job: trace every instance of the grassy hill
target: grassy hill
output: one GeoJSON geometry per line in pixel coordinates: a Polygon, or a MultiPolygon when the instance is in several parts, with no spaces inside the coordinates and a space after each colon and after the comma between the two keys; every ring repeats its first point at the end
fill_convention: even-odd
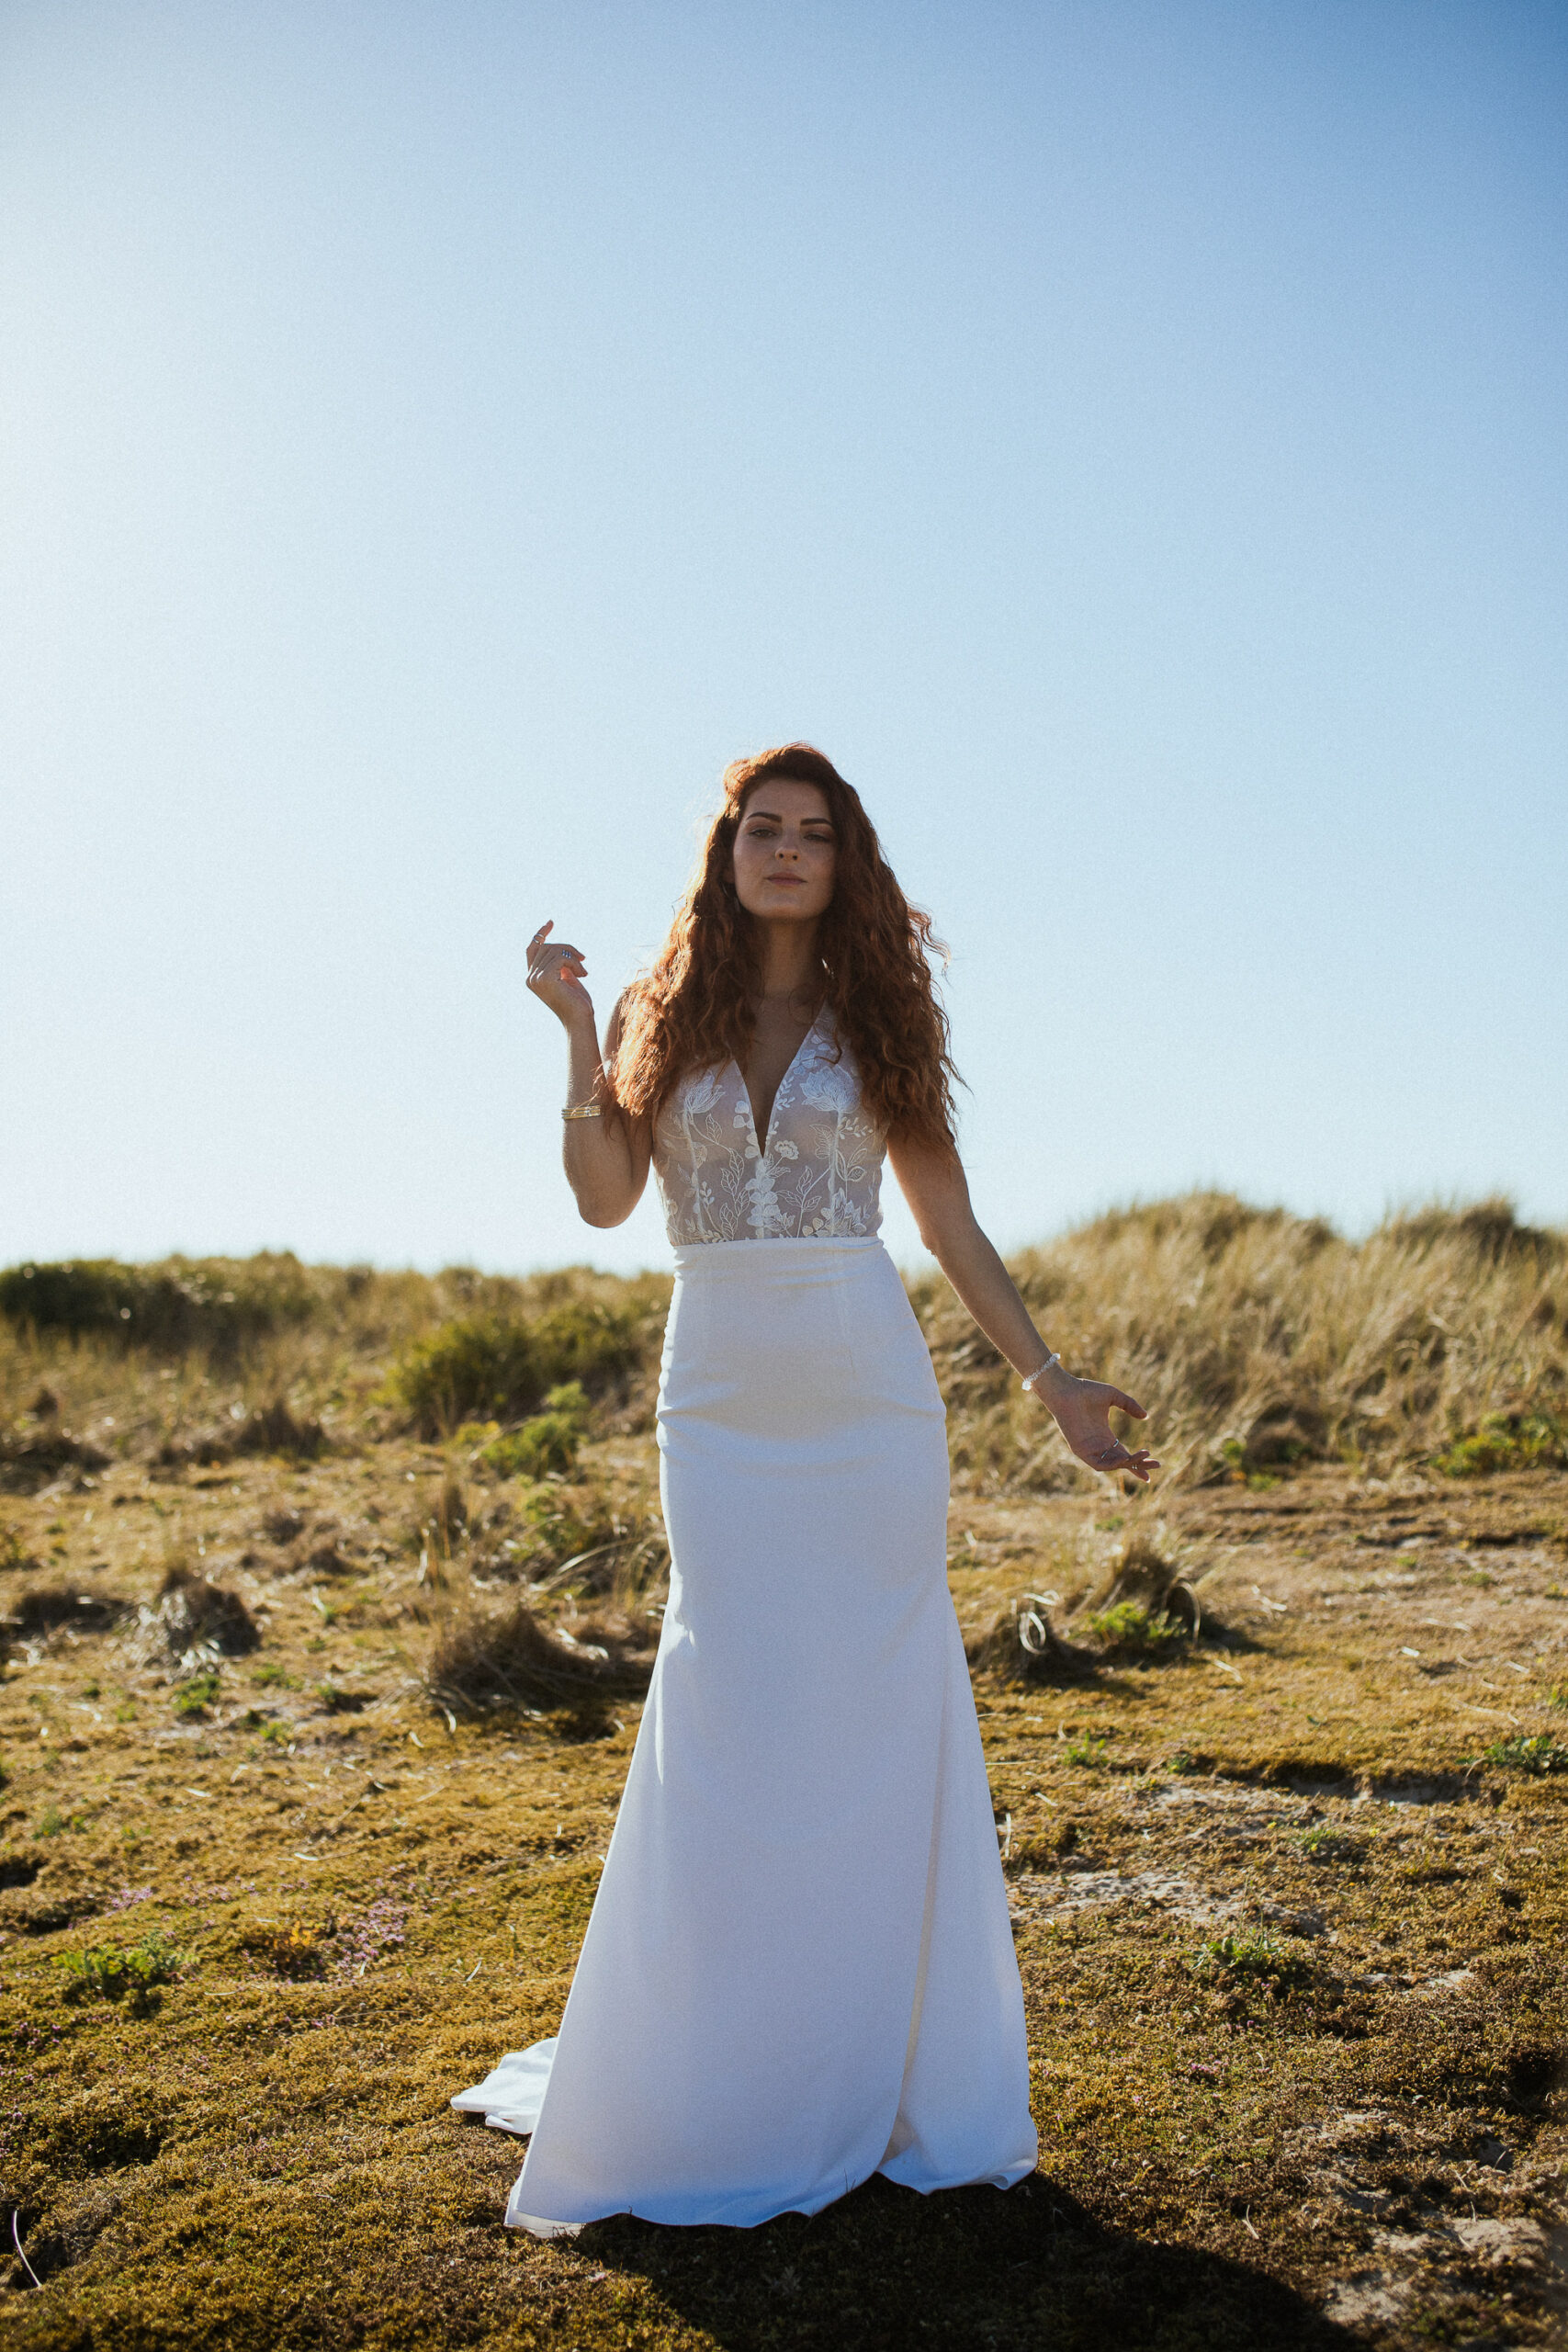
{"type": "Polygon", "coordinates": [[[572,2244],[517,2243],[499,2224],[518,2148],[452,2118],[448,2095],[558,2019],[638,1721],[665,1572],[651,1419],[667,1282],[570,1271],[525,1280],[303,1266],[291,1258],[14,1268],[0,1276],[0,2310],[18,2346],[1298,2346],[1554,2342],[1567,2292],[1558,2224],[1568,2157],[1561,1942],[1568,1911],[1568,1245],[1494,1204],[1404,1217],[1355,1245],[1320,1226],[1208,1194],[1117,1214],[1021,1257],[1014,1269],[1054,1346],[1141,1394],[1167,1468],[1153,1492],[1118,1490],[1079,1470],[938,1281],[912,1291],[949,1405],[954,1477],[949,1576],[972,1661],[1028,2006],[1042,2170],[1023,2190],[922,2200],[875,2182],[820,2217],[740,2233],[604,2223],[572,2244]]]}

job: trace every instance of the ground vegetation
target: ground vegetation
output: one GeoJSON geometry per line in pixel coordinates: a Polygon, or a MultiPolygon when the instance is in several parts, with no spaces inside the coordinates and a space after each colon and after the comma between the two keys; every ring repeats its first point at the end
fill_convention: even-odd
{"type": "Polygon", "coordinates": [[[666,1585],[651,1417],[665,1285],[571,1272],[524,1281],[302,1267],[294,1261],[16,1270],[0,1278],[0,2309],[24,2352],[202,2346],[955,2347],[1547,2346],[1568,2317],[1568,2083],[1560,1956],[1568,1896],[1568,1472],[1563,1468],[1565,1249],[1494,1205],[1395,1219],[1366,1241],[1203,1195],[1107,1218],[1018,1262],[1054,1344],[1145,1395],[1169,1468],[1148,1495],[1096,1483],[1067,1460],[937,1283],[912,1286],[950,1405],[954,1477],[948,1570],[976,1686],[1028,2011],[1041,2169],[1021,2189],[920,2199],[876,2180],[815,2220],[679,2233],[621,2220],[547,2245],[500,2227],[518,2145],[455,2119],[449,2093],[558,2021],[636,1733],[666,1585]]]}

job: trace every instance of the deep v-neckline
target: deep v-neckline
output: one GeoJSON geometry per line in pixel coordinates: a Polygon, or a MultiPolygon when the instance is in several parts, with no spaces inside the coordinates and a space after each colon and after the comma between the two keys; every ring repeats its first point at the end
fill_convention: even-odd
{"type": "Polygon", "coordinates": [[[770,1104],[766,1135],[759,1140],[755,1109],[744,1071],[737,1059],[732,1065],[736,1069],[747,1112],[752,1143],[759,1161],[765,1161],[771,1138],[772,1125],[780,1100],[806,1048],[820,1024],[823,1015],[819,1010],[800,1042],[780,1079],[770,1104]]]}

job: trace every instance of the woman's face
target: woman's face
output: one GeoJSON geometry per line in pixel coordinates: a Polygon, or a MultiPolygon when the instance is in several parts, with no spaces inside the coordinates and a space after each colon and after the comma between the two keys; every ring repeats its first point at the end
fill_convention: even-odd
{"type": "Polygon", "coordinates": [[[768,921],[815,921],[825,912],[832,898],[836,870],[837,839],[825,794],[815,785],[786,777],[768,777],[754,786],[747,801],[733,847],[733,875],[739,903],[752,916],[768,921]]]}

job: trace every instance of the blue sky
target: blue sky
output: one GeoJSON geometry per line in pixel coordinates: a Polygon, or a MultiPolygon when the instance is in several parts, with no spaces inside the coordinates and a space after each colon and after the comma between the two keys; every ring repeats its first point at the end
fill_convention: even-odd
{"type": "Polygon", "coordinates": [[[1533,1218],[1568,1221],[1564,562],[1568,536],[1568,17],[1513,0],[914,5],[97,5],[16,0],[0,16],[0,1008],[8,1071],[0,1146],[0,1257],[276,1248],[389,1263],[660,1263],[652,1204],[615,1235],[579,1227],[558,1170],[560,1035],[522,988],[524,943],[546,914],[586,948],[602,1004],[660,938],[726,760],[792,735],[818,740],[861,789],[904,881],[948,938],[966,1158],[983,1222],[1008,1247],[1115,1202],[1212,1182],[1364,1228],[1393,1201],[1509,1189],[1533,1218]]]}

